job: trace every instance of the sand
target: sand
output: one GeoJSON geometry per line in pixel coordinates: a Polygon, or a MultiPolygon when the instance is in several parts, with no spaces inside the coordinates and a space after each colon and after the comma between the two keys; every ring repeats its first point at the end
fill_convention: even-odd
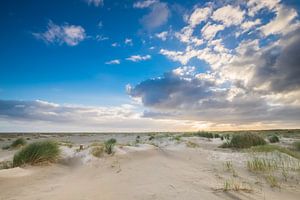
{"type": "Polygon", "coordinates": [[[78,153],[63,148],[66,161],[46,166],[28,166],[24,168],[16,168],[5,170],[0,170],[0,199],[11,200],[47,200],[51,199],[60,200],[87,200],[91,199],[108,200],[120,199],[125,200],[145,200],[149,199],[170,200],[176,199],[185,200],[206,199],[210,200],[237,199],[270,199],[274,200],[289,199],[299,199],[300,187],[295,183],[285,184],[278,188],[272,188],[259,177],[248,172],[243,164],[248,154],[217,148],[220,141],[209,141],[205,139],[201,140],[190,138],[193,142],[198,141],[199,148],[188,148],[182,143],[170,142],[168,146],[165,142],[162,148],[147,144],[135,146],[120,146],[115,148],[116,153],[112,156],[105,156],[101,158],[90,157],[86,159],[90,154],[88,149],[78,153]],[[252,191],[223,191],[225,180],[234,180],[250,188],[252,191]],[[232,161],[239,176],[234,178],[231,173],[224,171],[224,163],[228,160],[232,161]]]}

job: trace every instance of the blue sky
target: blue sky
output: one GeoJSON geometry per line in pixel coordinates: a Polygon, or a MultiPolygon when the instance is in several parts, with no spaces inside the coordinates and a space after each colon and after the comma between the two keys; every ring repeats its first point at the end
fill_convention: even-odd
{"type": "Polygon", "coordinates": [[[165,1],[159,0],[121,1],[95,0],[49,1],[37,1],[5,0],[0,3],[0,21],[3,28],[0,33],[0,121],[3,131],[25,130],[32,131],[31,123],[40,123],[39,128],[32,130],[68,130],[72,131],[85,130],[105,131],[140,130],[183,130],[212,129],[297,127],[300,114],[299,91],[299,82],[296,76],[299,72],[299,63],[293,53],[298,54],[297,46],[299,31],[299,1],[290,0],[212,1],[165,1]],[[74,127],[75,120],[68,121],[67,125],[60,124],[57,119],[65,120],[66,116],[78,117],[75,111],[65,110],[82,110],[96,111],[96,116],[88,115],[85,123],[74,127]],[[106,116],[120,123],[115,125],[96,117],[106,116]],[[111,114],[121,109],[127,111],[120,115],[111,114]],[[213,113],[221,113],[222,117],[215,117],[213,113]],[[248,108],[252,108],[253,115],[249,114],[248,108]],[[271,116],[281,113],[277,118],[271,116]],[[132,119],[127,122],[124,118],[132,119]],[[292,59],[297,60],[291,64],[292,59]]]}

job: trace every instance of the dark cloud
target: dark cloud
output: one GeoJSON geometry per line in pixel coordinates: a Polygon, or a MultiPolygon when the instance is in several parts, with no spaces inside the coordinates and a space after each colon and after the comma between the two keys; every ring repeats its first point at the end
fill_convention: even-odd
{"type": "Polygon", "coordinates": [[[163,77],[152,79],[147,80],[142,82],[133,88],[128,91],[129,95],[133,97],[139,97],[142,101],[145,106],[160,108],[166,108],[170,109],[180,107],[182,108],[187,107],[197,106],[198,102],[195,100],[201,100],[216,94],[211,92],[210,88],[215,86],[215,83],[209,80],[202,80],[196,77],[188,76],[183,77],[173,72],[168,72],[163,75],[163,77]]]}

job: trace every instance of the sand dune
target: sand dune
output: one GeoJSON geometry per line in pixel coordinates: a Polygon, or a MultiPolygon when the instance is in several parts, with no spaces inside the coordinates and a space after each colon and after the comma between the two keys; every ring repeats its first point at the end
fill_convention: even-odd
{"type": "MultiPolygon", "coordinates": [[[[9,200],[16,199],[28,200],[41,199],[65,199],[75,200],[98,199],[104,200],[119,199],[211,199],[270,199],[274,200],[279,199],[298,199],[300,193],[299,186],[278,188],[270,188],[269,186],[259,183],[259,179],[252,177],[244,169],[237,169],[240,183],[251,180],[252,192],[237,191],[232,191],[224,192],[222,189],[224,182],[231,175],[224,173],[223,167],[224,159],[226,154],[230,155],[233,152],[222,152],[212,148],[211,143],[203,144],[201,148],[189,148],[167,149],[146,145],[140,147],[125,147],[121,148],[123,153],[90,160],[89,162],[70,162],[62,164],[56,164],[49,166],[44,166],[26,167],[25,169],[17,168],[0,171],[0,189],[1,199],[9,200]]],[[[240,158],[242,159],[244,155],[241,153],[236,153],[233,162],[238,165],[240,158]]]]}

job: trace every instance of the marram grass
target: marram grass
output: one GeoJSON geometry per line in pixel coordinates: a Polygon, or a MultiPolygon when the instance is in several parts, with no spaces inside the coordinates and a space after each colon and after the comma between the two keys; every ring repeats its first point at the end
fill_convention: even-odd
{"type": "Polygon", "coordinates": [[[14,167],[23,165],[28,164],[33,165],[48,162],[46,163],[54,162],[59,158],[60,150],[59,151],[59,146],[56,142],[52,141],[43,141],[39,142],[36,142],[29,144],[23,148],[14,155],[13,161],[13,165],[14,167]]]}

